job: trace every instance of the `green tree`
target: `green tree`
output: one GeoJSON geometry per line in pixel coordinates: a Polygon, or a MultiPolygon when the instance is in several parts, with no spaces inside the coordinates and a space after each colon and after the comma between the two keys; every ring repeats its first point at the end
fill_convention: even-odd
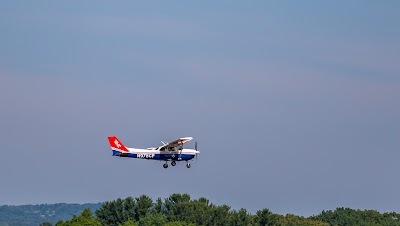
{"type": "Polygon", "coordinates": [[[118,199],[114,201],[106,202],[97,210],[96,211],[96,215],[98,219],[101,223],[102,225],[115,226],[116,226],[123,223],[129,219],[125,218],[128,216],[124,213],[124,204],[123,200],[119,198],[120,199],[118,199]]]}
{"type": "Polygon", "coordinates": [[[123,204],[124,208],[124,218],[123,216],[124,221],[133,220],[135,219],[135,214],[136,202],[132,197],[128,197],[124,200],[123,204]]]}
{"type": "Polygon", "coordinates": [[[285,216],[281,216],[278,220],[279,224],[277,225],[288,226],[327,226],[330,224],[321,221],[294,215],[292,214],[288,214],[285,216]]]}
{"type": "Polygon", "coordinates": [[[129,197],[125,199],[119,199],[104,203],[96,212],[97,218],[94,218],[90,209],[83,210],[79,216],[73,216],[71,220],[57,222],[56,226],[75,226],[80,225],[97,226],[101,224],[108,226],[139,226],[150,225],[159,226],[163,225],[172,226],[217,225],[244,226],[250,225],[287,226],[354,226],[358,225],[369,226],[400,226],[400,214],[393,212],[382,214],[375,210],[355,210],[348,208],[338,208],[333,211],[324,211],[320,214],[307,218],[290,214],[285,216],[273,213],[268,209],[264,209],[257,211],[255,215],[248,213],[246,209],[232,210],[228,205],[213,205],[205,198],[201,198],[192,200],[188,194],[173,194],[163,201],[159,197],[154,204],[150,197],[143,195],[136,198],[129,197]]]}
{"type": "Polygon", "coordinates": [[[243,208],[238,211],[234,210],[230,212],[229,223],[227,224],[234,226],[244,226],[251,225],[252,221],[251,215],[247,213],[246,209],[243,209],[243,208]]]}
{"type": "Polygon", "coordinates": [[[230,207],[226,205],[218,206],[210,205],[210,208],[208,212],[208,217],[206,225],[212,225],[219,226],[228,225],[229,221],[230,209],[230,207]]]}
{"type": "Polygon", "coordinates": [[[196,224],[184,222],[178,221],[171,221],[173,222],[169,222],[164,225],[165,226],[196,226],[196,224]]]}
{"type": "Polygon", "coordinates": [[[93,217],[92,211],[88,208],[87,208],[83,210],[80,216],[76,216],[74,215],[72,219],[64,222],[62,221],[57,222],[56,226],[101,226],[101,223],[97,219],[93,217]]]}
{"type": "Polygon", "coordinates": [[[269,209],[265,208],[266,209],[259,210],[257,211],[255,216],[254,217],[254,223],[257,225],[265,226],[269,226],[276,225],[278,222],[279,215],[275,214],[272,213],[269,209]]]}
{"type": "Polygon", "coordinates": [[[190,201],[190,196],[187,194],[178,194],[176,193],[171,195],[166,199],[165,200],[165,213],[167,217],[168,221],[179,221],[182,219],[182,215],[180,214],[184,213],[184,205],[190,201]]]}
{"type": "Polygon", "coordinates": [[[323,222],[327,223],[332,226],[339,225],[354,226],[358,225],[373,226],[400,226],[399,214],[393,213],[386,213],[382,214],[375,210],[356,210],[348,208],[338,208],[335,210],[323,211],[319,214],[310,218],[310,219],[319,220],[323,222]]]}
{"type": "Polygon", "coordinates": [[[44,222],[39,225],[40,226],[52,226],[52,223],[50,222],[44,222]]]}
{"type": "Polygon", "coordinates": [[[165,209],[164,203],[163,203],[161,198],[157,198],[156,203],[154,203],[154,205],[151,211],[152,211],[153,215],[155,213],[160,213],[160,214],[164,213],[165,209]]]}
{"type": "Polygon", "coordinates": [[[167,220],[162,214],[158,213],[157,214],[149,215],[148,214],[145,218],[141,218],[139,222],[139,226],[149,226],[147,225],[156,226],[162,226],[166,224],[167,222],[167,220]]]}
{"type": "Polygon", "coordinates": [[[192,221],[191,222],[196,224],[197,225],[206,225],[209,220],[209,212],[210,212],[212,207],[209,206],[209,200],[208,200],[205,198],[200,198],[197,200],[193,200],[191,203],[193,207],[189,209],[191,209],[192,219],[191,217],[192,221]]]}
{"type": "Polygon", "coordinates": [[[138,221],[142,218],[145,218],[150,209],[153,205],[153,202],[151,198],[145,195],[141,195],[140,197],[136,198],[135,218],[137,222],[138,221]]]}
{"type": "Polygon", "coordinates": [[[126,221],[123,223],[118,226],[139,226],[139,223],[132,220],[127,220],[129,221],[126,221]]]}

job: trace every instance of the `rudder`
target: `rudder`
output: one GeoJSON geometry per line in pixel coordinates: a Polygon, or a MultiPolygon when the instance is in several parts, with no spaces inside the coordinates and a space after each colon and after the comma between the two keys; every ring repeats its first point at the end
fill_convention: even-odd
{"type": "Polygon", "coordinates": [[[119,139],[115,136],[109,136],[108,138],[110,145],[113,150],[116,150],[122,152],[129,152],[128,150],[119,139]]]}

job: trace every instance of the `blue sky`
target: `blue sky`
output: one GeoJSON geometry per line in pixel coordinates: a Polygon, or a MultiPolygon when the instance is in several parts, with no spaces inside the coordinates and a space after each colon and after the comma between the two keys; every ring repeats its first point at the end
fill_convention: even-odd
{"type": "Polygon", "coordinates": [[[251,3],[238,1],[194,2],[175,1],[143,3],[96,1],[71,1],[65,2],[43,1],[28,2],[0,1],[0,142],[3,146],[0,161],[0,204],[54,203],[59,202],[95,202],[145,194],[155,197],[166,197],[174,192],[189,193],[195,198],[203,196],[218,204],[227,204],[237,209],[243,207],[251,211],[267,208],[279,213],[293,213],[307,216],[338,207],[346,207],[400,212],[397,192],[400,188],[397,178],[400,143],[400,28],[400,3],[396,1],[344,1],[326,2],[304,1],[255,1],[251,3]],[[164,171],[161,162],[113,158],[107,140],[107,135],[117,135],[127,146],[142,147],[155,146],[178,137],[193,136],[199,143],[201,154],[189,171],[182,164],[164,171]]]}

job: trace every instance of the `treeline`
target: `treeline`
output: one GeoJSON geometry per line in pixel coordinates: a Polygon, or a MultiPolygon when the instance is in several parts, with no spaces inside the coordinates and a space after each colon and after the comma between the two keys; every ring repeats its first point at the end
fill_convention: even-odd
{"type": "Polygon", "coordinates": [[[345,225],[354,226],[358,225],[367,226],[378,226],[383,225],[392,226],[396,226],[400,225],[400,214],[395,212],[384,213],[382,214],[377,211],[373,210],[354,210],[350,208],[338,208],[334,211],[323,211],[319,214],[309,218],[322,221],[328,223],[328,225],[340,225],[338,226],[345,225]]]}
{"type": "Polygon", "coordinates": [[[60,203],[58,204],[52,204],[30,205],[13,206],[9,205],[4,205],[0,206],[0,226],[37,226],[41,223],[45,221],[52,222],[53,224],[60,220],[66,220],[70,219],[75,215],[79,215],[83,210],[87,208],[93,211],[97,210],[103,203],[91,204],[70,204],[60,203]]]}
{"type": "MultiPolygon", "coordinates": [[[[129,197],[125,199],[118,199],[113,201],[105,202],[100,208],[96,210],[94,216],[90,209],[86,209],[78,216],[74,216],[71,220],[57,222],[55,226],[76,226],[80,225],[93,226],[140,226],[144,225],[167,226],[185,226],[208,225],[233,225],[237,226],[244,225],[262,225],[297,226],[339,226],[343,225],[350,226],[375,226],[380,225],[395,226],[400,225],[400,214],[394,212],[382,214],[374,210],[355,210],[347,208],[339,208],[333,211],[324,211],[318,215],[307,218],[291,214],[283,215],[273,213],[268,209],[263,209],[258,211],[254,214],[247,212],[246,209],[234,210],[226,205],[215,205],[211,203],[205,198],[193,199],[187,194],[174,194],[163,200],[159,198],[154,201],[149,197],[145,195],[135,198],[129,197]]],[[[49,223],[45,223],[41,225],[52,225],[49,223]]]]}

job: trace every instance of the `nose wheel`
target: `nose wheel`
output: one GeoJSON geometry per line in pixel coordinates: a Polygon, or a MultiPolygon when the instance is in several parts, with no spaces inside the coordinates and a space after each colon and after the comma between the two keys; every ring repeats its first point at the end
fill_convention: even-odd
{"type": "Polygon", "coordinates": [[[172,166],[175,166],[176,164],[175,160],[174,162],[173,160],[171,163],[172,166]]]}
{"type": "Polygon", "coordinates": [[[168,163],[164,163],[163,166],[163,168],[168,168],[168,163]]]}
{"type": "Polygon", "coordinates": [[[187,168],[190,168],[191,166],[191,164],[187,162],[186,165],[187,168]]]}

